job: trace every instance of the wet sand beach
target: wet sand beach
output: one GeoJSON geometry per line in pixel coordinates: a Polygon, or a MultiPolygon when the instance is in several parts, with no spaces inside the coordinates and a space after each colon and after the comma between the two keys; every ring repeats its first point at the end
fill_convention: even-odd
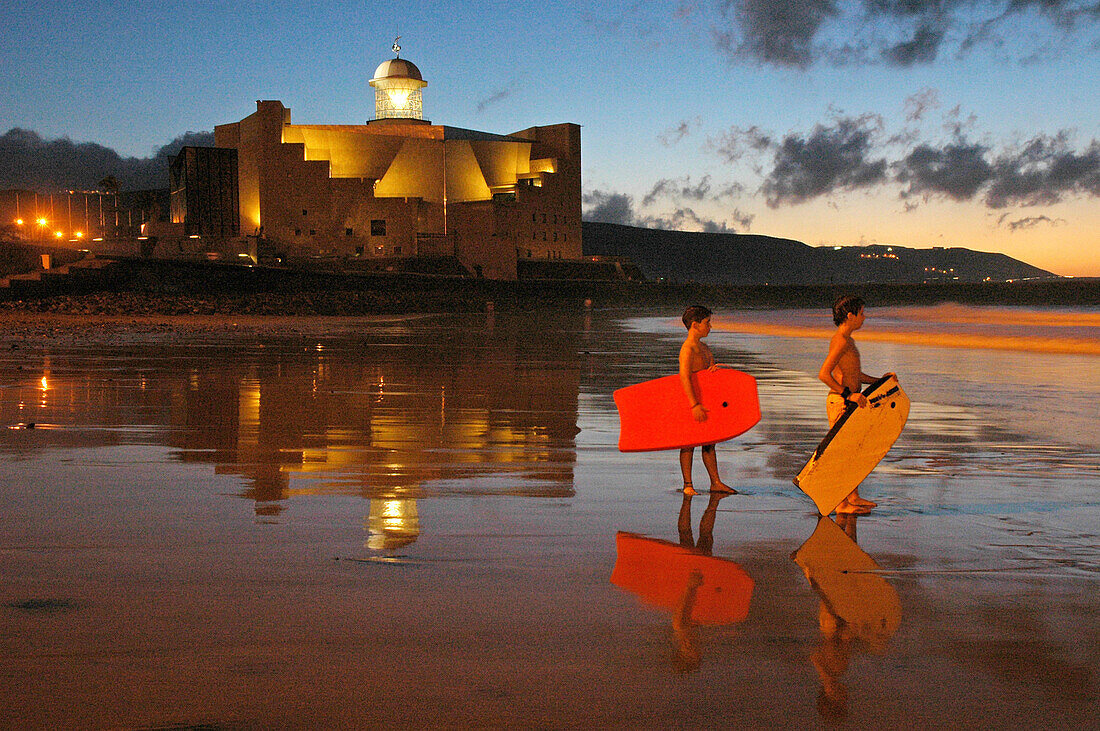
{"type": "Polygon", "coordinates": [[[717,448],[723,478],[741,494],[684,498],[675,453],[619,453],[614,389],[673,372],[683,331],[677,313],[615,309],[342,318],[104,317],[89,321],[51,315],[5,314],[0,353],[0,728],[621,727],[1095,727],[1100,708],[1100,310],[956,307],[872,309],[858,339],[867,372],[896,371],[913,404],[900,441],[860,489],[880,507],[851,520],[823,520],[791,481],[825,432],[824,388],[815,378],[831,327],[826,313],[799,310],[717,311],[709,342],[718,359],[757,377],[763,417],[755,429],[717,448]]]}

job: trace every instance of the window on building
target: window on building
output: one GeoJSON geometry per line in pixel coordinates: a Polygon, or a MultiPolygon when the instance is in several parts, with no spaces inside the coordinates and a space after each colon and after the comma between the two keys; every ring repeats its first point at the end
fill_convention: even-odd
{"type": "Polygon", "coordinates": [[[349,227],[345,229],[345,235],[351,237],[349,236],[353,236],[353,228],[349,227]]]}
{"type": "Polygon", "coordinates": [[[537,224],[537,213],[532,213],[532,222],[536,222],[537,224]]]}
{"type": "Polygon", "coordinates": [[[528,258],[532,258],[532,250],[528,249],[526,252],[527,259],[528,258]]]}
{"type": "Polygon", "coordinates": [[[316,234],[316,229],[310,229],[310,236],[315,236],[316,234]]]}
{"type": "Polygon", "coordinates": [[[386,219],[371,219],[371,236],[386,236],[386,219]]]}
{"type": "Polygon", "coordinates": [[[307,217],[308,213],[307,209],[302,209],[302,215],[307,217]]]}
{"type": "Polygon", "coordinates": [[[394,246],[393,249],[394,254],[399,255],[402,253],[402,247],[400,246],[394,246]]]}
{"type": "Polygon", "coordinates": [[[299,228],[296,228],[294,231],[295,236],[301,236],[302,232],[303,231],[299,228]]]}
{"type": "Polygon", "coordinates": [[[364,247],[362,246],[356,246],[355,248],[355,252],[357,256],[361,256],[364,252],[364,247]]]}

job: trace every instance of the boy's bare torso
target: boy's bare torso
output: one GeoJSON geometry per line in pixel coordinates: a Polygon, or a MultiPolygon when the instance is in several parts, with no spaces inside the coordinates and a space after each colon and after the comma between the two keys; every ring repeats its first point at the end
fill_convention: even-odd
{"type": "Polygon", "coordinates": [[[837,381],[852,392],[860,392],[861,384],[861,361],[859,352],[853,339],[838,332],[834,337],[834,347],[838,338],[844,343],[842,351],[832,374],[837,381]]]}
{"type": "Polygon", "coordinates": [[[709,347],[704,343],[697,341],[693,343],[690,341],[685,342],[683,347],[687,349],[690,355],[690,371],[693,373],[707,369],[714,365],[714,357],[709,347]]]}

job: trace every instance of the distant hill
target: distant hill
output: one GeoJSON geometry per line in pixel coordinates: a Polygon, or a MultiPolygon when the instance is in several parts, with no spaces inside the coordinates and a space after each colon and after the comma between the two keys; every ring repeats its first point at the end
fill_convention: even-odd
{"type": "Polygon", "coordinates": [[[648,229],[607,223],[583,222],[582,227],[582,247],[585,256],[629,258],[649,280],[691,281],[712,284],[776,284],[913,283],[943,281],[1002,281],[1033,278],[1055,278],[1054,274],[1001,254],[980,252],[961,248],[918,249],[879,245],[839,247],[812,247],[794,240],[754,234],[697,233],[648,229]]]}

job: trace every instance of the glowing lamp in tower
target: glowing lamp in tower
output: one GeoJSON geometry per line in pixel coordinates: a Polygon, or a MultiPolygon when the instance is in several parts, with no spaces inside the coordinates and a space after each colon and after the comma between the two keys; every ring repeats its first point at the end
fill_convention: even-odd
{"type": "MultiPolygon", "coordinates": [[[[396,57],[379,65],[369,83],[375,90],[375,119],[414,119],[419,120],[423,118],[421,89],[428,84],[422,78],[420,71],[412,62],[396,57]]],[[[393,48],[395,54],[400,52],[400,46],[395,42],[393,48]]]]}

